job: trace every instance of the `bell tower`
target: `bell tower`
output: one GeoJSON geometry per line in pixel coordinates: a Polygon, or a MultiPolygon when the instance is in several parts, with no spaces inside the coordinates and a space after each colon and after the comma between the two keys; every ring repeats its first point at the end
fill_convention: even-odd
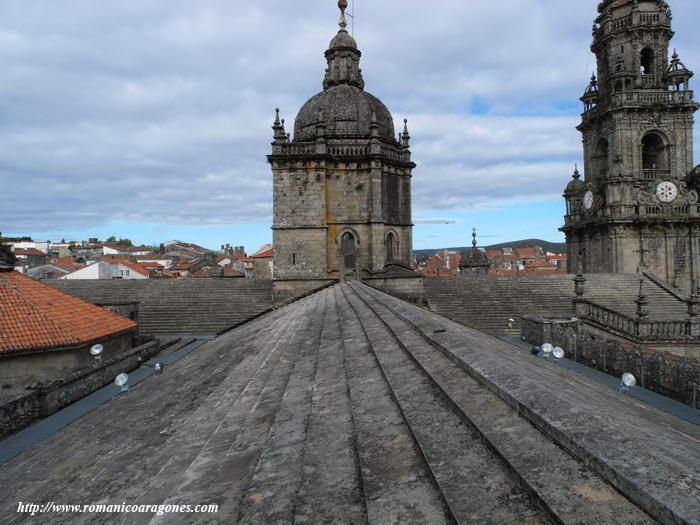
{"type": "Polygon", "coordinates": [[[698,108],[689,84],[693,73],[684,66],[675,49],[669,62],[670,42],[673,36],[671,8],[665,0],[604,0],[598,6],[599,15],[593,25],[593,43],[591,48],[597,59],[597,71],[581,99],[585,108],[578,129],[582,134],[584,153],[584,181],[576,171],[564,194],[567,204],[567,213],[564,226],[569,254],[570,268],[576,268],[580,262],[587,273],[633,273],[640,267],[655,274],[670,284],[690,293],[700,275],[700,208],[698,204],[699,177],[693,175],[693,114],[698,108]]]}
{"type": "Polygon", "coordinates": [[[273,194],[274,278],[276,296],[293,295],[312,289],[325,281],[389,275],[397,267],[409,267],[412,257],[411,178],[415,165],[411,159],[410,136],[405,118],[402,127],[396,134],[392,115],[381,101],[366,91],[360,63],[362,55],[353,36],[348,33],[345,12],[347,0],[339,0],[340,16],[339,29],[325,53],[327,67],[321,91],[306,102],[295,117],[293,137],[285,131],[285,124],[278,112],[274,121],[272,151],[268,158],[273,174],[273,194]]]}

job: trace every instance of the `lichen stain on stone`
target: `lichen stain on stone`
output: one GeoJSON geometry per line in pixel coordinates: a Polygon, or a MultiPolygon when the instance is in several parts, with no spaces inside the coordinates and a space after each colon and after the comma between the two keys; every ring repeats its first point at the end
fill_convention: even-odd
{"type": "Polygon", "coordinates": [[[599,503],[614,501],[616,498],[612,491],[597,489],[587,485],[581,486],[573,486],[572,490],[586,500],[599,503]]]}
{"type": "Polygon", "coordinates": [[[260,493],[258,493],[251,496],[251,500],[254,504],[258,504],[265,498],[264,494],[260,493]]]}
{"type": "Polygon", "coordinates": [[[510,522],[506,525],[538,525],[544,523],[539,513],[536,515],[525,518],[519,519],[510,522]]]}

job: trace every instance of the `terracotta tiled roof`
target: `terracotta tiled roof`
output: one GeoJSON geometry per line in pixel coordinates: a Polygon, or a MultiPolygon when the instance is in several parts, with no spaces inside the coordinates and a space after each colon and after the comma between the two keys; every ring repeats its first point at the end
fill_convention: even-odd
{"type": "Polygon", "coordinates": [[[263,246],[253,255],[252,254],[252,258],[262,258],[273,257],[274,250],[272,244],[267,244],[263,246]]]}
{"type": "Polygon", "coordinates": [[[269,249],[269,250],[256,254],[252,256],[253,259],[262,258],[270,258],[274,256],[274,251],[273,249],[269,249]]]}
{"type": "Polygon", "coordinates": [[[84,265],[77,264],[74,258],[69,257],[67,258],[60,258],[53,261],[52,263],[60,267],[71,269],[81,269],[85,267],[84,265]]]}
{"type": "Polygon", "coordinates": [[[13,353],[61,348],[87,343],[136,328],[136,323],[102,308],[83,301],[16,272],[0,273],[0,353],[13,353]]]}
{"type": "Polygon", "coordinates": [[[27,256],[31,255],[46,256],[46,254],[35,248],[30,248],[26,249],[22,248],[18,248],[14,250],[14,252],[16,256],[27,256]]]}
{"type": "Polygon", "coordinates": [[[141,261],[153,261],[162,260],[169,261],[173,260],[174,256],[168,255],[157,254],[155,255],[139,255],[135,256],[135,259],[141,261]]]}
{"type": "Polygon", "coordinates": [[[536,258],[536,253],[534,248],[516,248],[515,250],[520,258],[536,258]]]}
{"type": "Polygon", "coordinates": [[[556,269],[556,265],[550,263],[544,260],[540,260],[532,263],[528,265],[527,266],[528,269],[537,269],[541,268],[548,269],[556,269]]]}
{"type": "Polygon", "coordinates": [[[171,268],[171,270],[176,271],[184,271],[188,270],[198,264],[201,263],[201,259],[200,259],[188,262],[183,262],[179,263],[176,267],[171,268]]]}
{"type": "Polygon", "coordinates": [[[162,269],[166,268],[162,264],[155,262],[138,262],[137,265],[147,269],[162,269]]]}

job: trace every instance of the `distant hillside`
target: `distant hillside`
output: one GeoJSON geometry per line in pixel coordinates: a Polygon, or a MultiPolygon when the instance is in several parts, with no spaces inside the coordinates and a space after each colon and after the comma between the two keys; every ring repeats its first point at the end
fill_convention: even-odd
{"type": "MultiPolygon", "coordinates": [[[[557,253],[566,253],[566,244],[546,241],[538,239],[528,239],[526,240],[522,240],[509,242],[487,246],[479,246],[488,250],[496,250],[504,248],[527,248],[537,246],[539,246],[546,251],[557,253]]],[[[446,249],[450,251],[464,251],[471,247],[451,247],[449,248],[441,248],[417,250],[414,251],[415,256],[419,257],[427,255],[433,255],[435,252],[446,249]]]]}

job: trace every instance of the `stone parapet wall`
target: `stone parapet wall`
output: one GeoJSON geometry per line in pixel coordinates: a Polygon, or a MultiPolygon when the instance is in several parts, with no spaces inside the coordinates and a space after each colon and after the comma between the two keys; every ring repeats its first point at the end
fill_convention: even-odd
{"type": "Polygon", "coordinates": [[[274,308],[279,308],[289,303],[297,300],[309,294],[336,283],[338,280],[330,279],[320,279],[316,280],[277,280],[273,282],[274,298],[274,308]]]}
{"type": "Polygon", "coordinates": [[[422,278],[392,278],[388,279],[376,278],[366,278],[362,280],[367,284],[408,302],[421,306],[427,307],[428,304],[422,278]]]}
{"type": "Polygon", "coordinates": [[[0,405],[0,439],[16,431],[29,425],[41,417],[41,413],[37,391],[34,391],[0,405]]]}
{"type": "Polygon", "coordinates": [[[523,339],[531,345],[540,345],[547,342],[565,349],[567,358],[615,377],[621,377],[624,372],[632,373],[637,380],[638,385],[649,390],[692,406],[694,400],[692,383],[700,383],[700,361],[691,357],[676,355],[685,349],[679,348],[652,348],[615,339],[607,333],[588,326],[582,321],[565,321],[526,315],[521,321],[523,339]]]}
{"type": "Polygon", "coordinates": [[[127,302],[110,304],[110,303],[98,304],[107,310],[138,323],[139,321],[139,301],[127,302]]]}
{"type": "Polygon", "coordinates": [[[122,353],[96,366],[80,370],[62,380],[49,383],[39,384],[28,394],[0,405],[0,439],[25,427],[37,420],[50,415],[101,388],[113,382],[118,373],[131,372],[140,366],[142,362],[149,359],[161,350],[161,341],[153,341],[141,346],[122,353]]]}

